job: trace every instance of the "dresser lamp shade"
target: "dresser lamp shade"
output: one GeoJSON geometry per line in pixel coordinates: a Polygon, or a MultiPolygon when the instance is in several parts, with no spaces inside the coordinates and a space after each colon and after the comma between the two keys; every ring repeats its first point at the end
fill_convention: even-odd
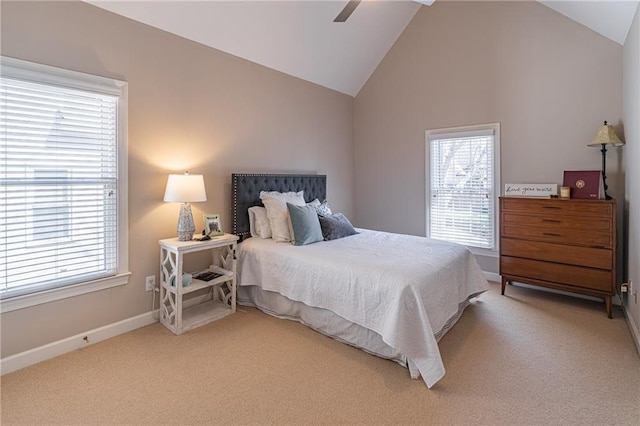
{"type": "Polygon", "coordinates": [[[170,174],[168,178],[164,198],[164,202],[178,202],[183,203],[181,207],[177,228],[178,241],[190,241],[195,231],[195,226],[190,205],[191,202],[202,202],[207,201],[203,175],[189,175],[187,171],[184,175],[170,174]]]}
{"type": "Polygon", "coordinates": [[[625,143],[621,141],[617,135],[612,125],[608,124],[605,120],[603,125],[599,127],[595,139],[587,146],[601,146],[602,144],[606,145],[617,146],[621,146],[625,143]]]}
{"type": "Polygon", "coordinates": [[[620,140],[615,131],[613,126],[604,121],[604,124],[599,127],[596,136],[592,142],[587,145],[599,147],[602,154],[602,175],[605,194],[605,199],[611,199],[607,192],[608,186],[606,182],[606,158],[607,146],[620,146],[624,145],[624,142],[620,140]]]}

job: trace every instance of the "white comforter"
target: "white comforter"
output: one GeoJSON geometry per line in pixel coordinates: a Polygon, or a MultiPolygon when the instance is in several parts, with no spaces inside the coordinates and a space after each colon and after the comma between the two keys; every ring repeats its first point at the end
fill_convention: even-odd
{"type": "Polygon", "coordinates": [[[417,369],[429,388],[444,376],[445,370],[439,351],[437,341],[458,318],[469,299],[489,289],[488,284],[473,255],[463,246],[420,237],[359,229],[360,234],[332,241],[325,241],[304,246],[296,246],[267,239],[250,238],[240,244],[238,267],[238,282],[240,286],[256,285],[265,290],[277,292],[288,298],[315,307],[327,309],[348,320],[378,333],[385,343],[403,353],[414,365],[409,364],[412,377],[417,378],[417,369]]]}

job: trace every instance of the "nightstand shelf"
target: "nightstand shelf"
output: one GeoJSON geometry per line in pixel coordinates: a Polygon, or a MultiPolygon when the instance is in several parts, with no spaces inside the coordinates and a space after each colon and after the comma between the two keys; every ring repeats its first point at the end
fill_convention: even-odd
{"type": "Polygon", "coordinates": [[[160,322],[173,332],[178,334],[219,319],[235,312],[236,308],[236,252],[238,236],[226,234],[208,241],[192,241],[180,242],[176,238],[160,240],[160,322]],[[222,275],[209,281],[194,279],[187,285],[183,286],[182,281],[185,255],[204,251],[211,251],[213,263],[208,270],[222,275]],[[205,300],[197,303],[202,296],[196,296],[190,300],[185,300],[184,296],[198,291],[209,290],[204,296],[205,300]]]}
{"type": "Polygon", "coordinates": [[[233,310],[227,305],[219,301],[213,300],[212,300],[186,308],[183,308],[182,317],[182,330],[183,332],[206,324],[215,321],[233,313],[233,310]]]}
{"type": "MultiPolygon", "coordinates": [[[[182,286],[182,293],[183,295],[187,294],[209,287],[221,284],[232,279],[234,274],[233,272],[219,267],[211,267],[207,270],[223,274],[223,276],[214,279],[209,281],[205,281],[193,278],[191,284],[187,286],[182,286]]],[[[173,284],[168,290],[174,293],[178,293],[176,288],[173,284]]],[[[193,276],[202,271],[191,273],[192,277],[193,276]]]]}

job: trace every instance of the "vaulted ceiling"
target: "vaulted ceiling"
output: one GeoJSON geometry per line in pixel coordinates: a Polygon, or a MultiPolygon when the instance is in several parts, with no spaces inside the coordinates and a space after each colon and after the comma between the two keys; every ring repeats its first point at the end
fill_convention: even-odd
{"type": "MultiPolygon", "coordinates": [[[[257,63],[352,96],[356,95],[418,10],[433,0],[366,0],[359,3],[345,23],[332,22],[349,2],[345,0],[248,1],[244,0],[226,1],[189,1],[143,0],[133,1],[85,0],[89,3],[129,18],[257,63]]],[[[638,4],[638,0],[608,1],[539,1],[541,3],[623,45],[638,4]]]]}

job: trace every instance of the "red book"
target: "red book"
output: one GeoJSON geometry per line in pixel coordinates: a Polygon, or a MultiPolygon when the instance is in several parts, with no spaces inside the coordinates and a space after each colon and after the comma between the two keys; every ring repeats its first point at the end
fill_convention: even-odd
{"type": "Polygon", "coordinates": [[[569,197],[579,199],[604,199],[605,197],[603,179],[601,170],[590,170],[588,171],[564,171],[563,186],[571,188],[571,193],[569,197]]]}

